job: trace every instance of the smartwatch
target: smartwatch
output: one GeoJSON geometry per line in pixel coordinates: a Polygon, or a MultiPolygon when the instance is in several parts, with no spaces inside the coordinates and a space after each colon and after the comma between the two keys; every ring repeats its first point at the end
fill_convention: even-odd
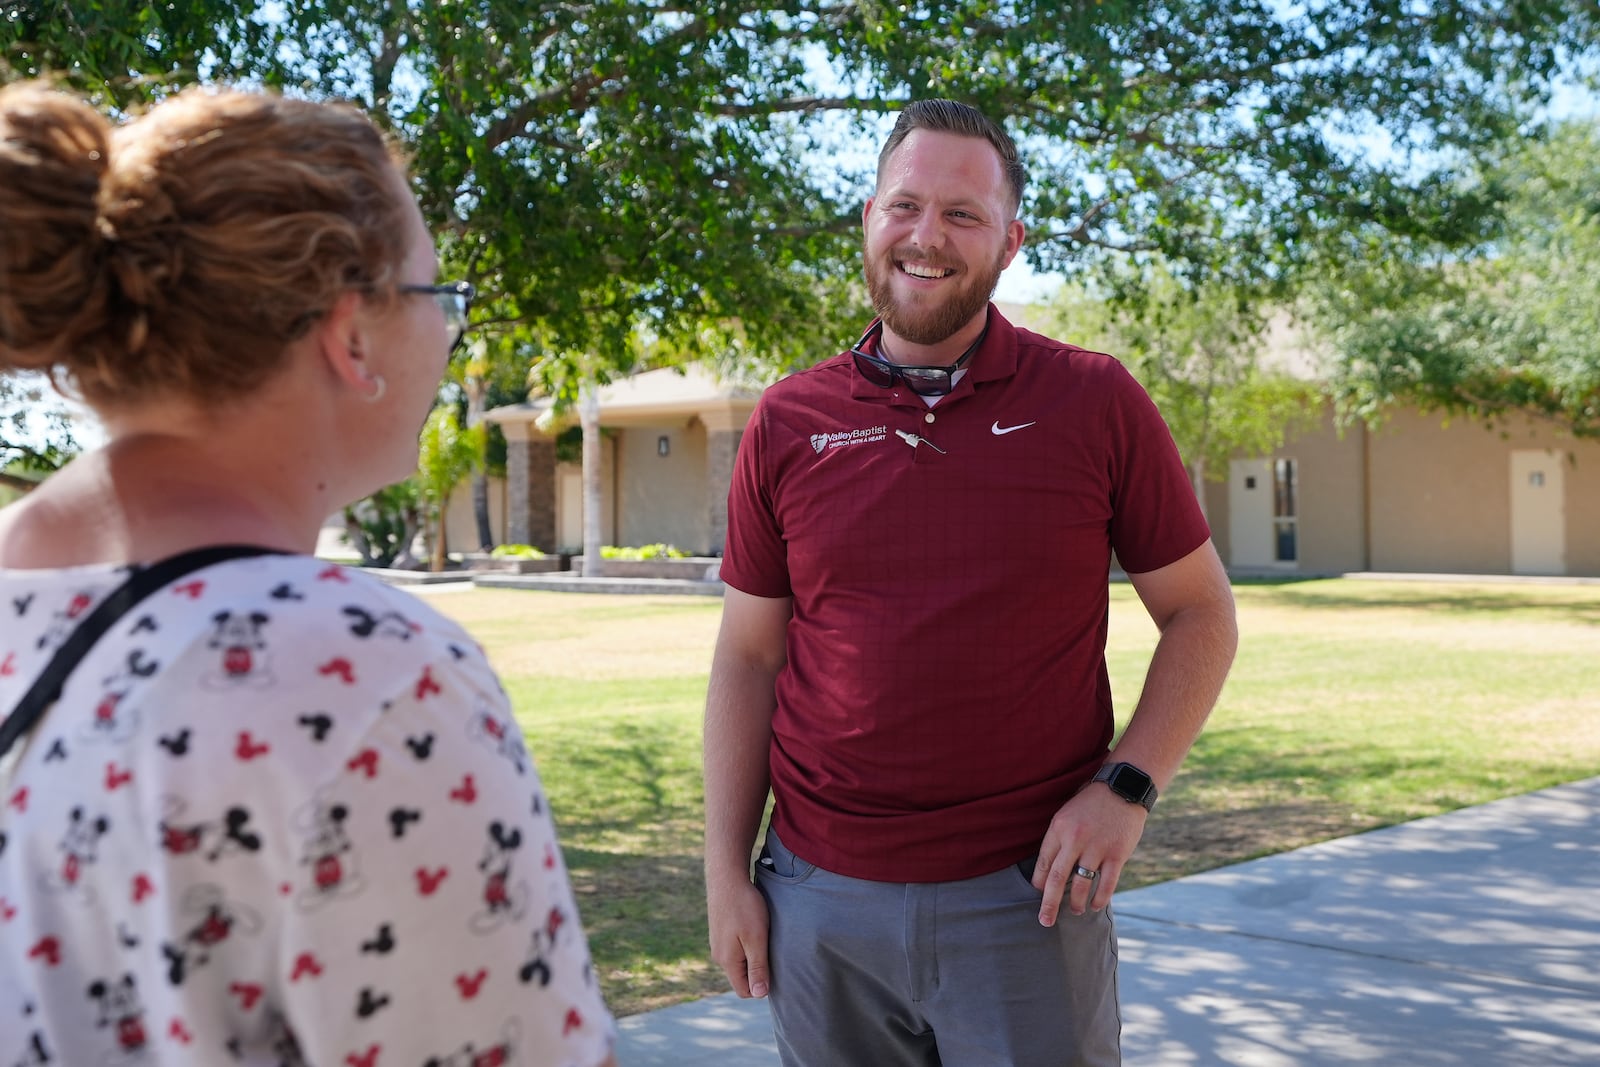
{"type": "Polygon", "coordinates": [[[1140,804],[1148,811],[1152,810],[1158,796],[1158,792],[1150,776],[1129,763],[1117,762],[1102,766],[1091,781],[1106,783],[1112,791],[1130,803],[1140,804]]]}

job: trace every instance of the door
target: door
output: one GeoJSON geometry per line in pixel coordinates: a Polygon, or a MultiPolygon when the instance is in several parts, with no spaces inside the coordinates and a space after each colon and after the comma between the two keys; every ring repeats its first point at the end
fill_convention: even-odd
{"type": "Polygon", "coordinates": [[[559,464],[557,471],[558,495],[558,545],[561,550],[571,552],[581,552],[583,541],[582,517],[583,513],[583,492],[581,467],[572,463],[559,464]]]}
{"type": "Polygon", "coordinates": [[[1236,567],[1267,567],[1290,570],[1298,565],[1298,467],[1294,458],[1233,460],[1230,465],[1229,514],[1230,564],[1236,567]]]}
{"type": "Polygon", "coordinates": [[[1515,450],[1510,458],[1511,498],[1511,573],[1529,575],[1565,575],[1565,525],[1563,481],[1565,454],[1550,450],[1515,450]]]}
{"type": "Polygon", "coordinates": [[[1261,459],[1236,460],[1230,462],[1229,501],[1229,525],[1230,565],[1236,567],[1271,567],[1275,561],[1274,530],[1274,492],[1273,461],[1261,459]]]}

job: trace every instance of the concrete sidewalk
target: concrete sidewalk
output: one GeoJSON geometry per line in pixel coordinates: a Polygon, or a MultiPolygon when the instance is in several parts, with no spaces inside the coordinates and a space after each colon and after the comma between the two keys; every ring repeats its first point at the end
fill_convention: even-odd
{"type": "MultiPolygon", "coordinates": [[[[1124,1067],[1328,1067],[1379,1063],[1401,1067],[1590,1067],[1600,1066],[1600,777],[1323,844],[1117,895],[1124,1067]]],[[[621,1020],[620,1067],[777,1067],[766,1003],[740,1000],[729,994],[621,1020]]]]}

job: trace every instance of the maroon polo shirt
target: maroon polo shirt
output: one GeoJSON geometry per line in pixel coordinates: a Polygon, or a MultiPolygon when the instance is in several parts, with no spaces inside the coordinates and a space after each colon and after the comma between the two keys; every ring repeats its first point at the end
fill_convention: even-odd
{"type": "Polygon", "coordinates": [[[932,409],[902,385],[891,391],[864,380],[847,353],[795,374],[765,390],[742,439],[731,488],[723,581],[759,597],[794,597],[785,665],[777,681],[770,762],[776,831],[796,854],[833,872],[874,881],[925,882],[972,878],[1034,855],[1054,813],[1100,766],[1113,733],[1112,698],[1104,662],[1111,554],[1131,573],[1175,563],[1210,536],[1169,432],[1146,393],[1116,360],[1015,328],[991,304],[988,332],[961,382],[932,409]],[[927,439],[914,448],[897,430],[927,439]]]}

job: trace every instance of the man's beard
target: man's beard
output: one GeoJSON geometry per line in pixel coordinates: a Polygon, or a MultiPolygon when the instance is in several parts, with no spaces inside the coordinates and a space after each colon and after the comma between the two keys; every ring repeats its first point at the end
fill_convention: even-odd
{"type": "MultiPolygon", "coordinates": [[[[1004,266],[1005,248],[1001,249],[987,271],[968,272],[965,282],[952,293],[912,305],[897,302],[892,286],[893,275],[899,271],[895,259],[906,258],[916,262],[928,262],[914,257],[898,257],[892,252],[886,257],[874,256],[864,242],[863,255],[864,271],[874,309],[892,333],[914,344],[933,345],[949,339],[986,307],[996,288],[1004,266]]],[[[948,268],[958,265],[934,260],[927,265],[948,268]]]]}

